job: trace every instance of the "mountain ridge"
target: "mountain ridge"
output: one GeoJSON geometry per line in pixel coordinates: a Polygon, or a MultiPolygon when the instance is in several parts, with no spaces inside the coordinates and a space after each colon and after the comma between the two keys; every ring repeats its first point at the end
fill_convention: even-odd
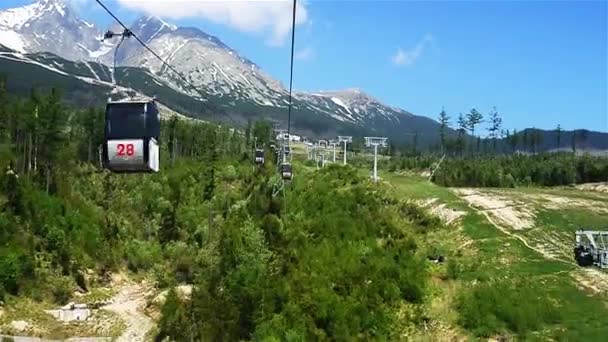
{"type": "MultiPolygon", "coordinates": [[[[165,100],[171,109],[195,117],[204,118],[231,117],[236,124],[265,117],[281,126],[286,126],[288,93],[283,84],[266,73],[262,68],[217,38],[196,27],[179,27],[154,16],[140,16],[129,28],[165,60],[172,65],[187,79],[189,84],[166,68],[134,39],[124,41],[117,54],[118,73],[128,73],[117,78],[119,85],[144,94],[153,90],[172,97],[165,100]],[[199,91],[193,91],[192,84],[199,91]]],[[[71,69],[85,68],[111,74],[112,68],[90,65],[94,63],[109,66],[113,64],[113,51],[119,39],[102,40],[102,30],[76,16],[64,0],[40,0],[29,5],[0,11],[0,32],[12,32],[0,37],[0,43],[21,54],[30,53],[34,60],[55,67],[57,63],[72,64],[71,69]],[[26,46],[11,46],[13,36],[41,38],[43,42],[26,46]],[[49,42],[43,39],[48,30],[56,38],[49,42]],[[65,41],[71,38],[80,43],[66,47],[65,41]],[[52,57],[44,57],[48,52],[65,60],[59,61],[52,57]]],[[[438,143],[439,123],[432,118],[416,115],[404,109],[387,105],[359,88],[352,87],[340,90],[327,90],[312,92],[297,91],[293,93],[292,127],[296,133],[326,138],[336,134],[382,135],[401,143],[409,141],[413,132],[420,133],[418,142],[421,146],[438,143]]],[[[94,79],[105,78],[98,75],[88,75],[94,79]]],[[[448,135],[455,135],[454,129],[448,129],[448,135]]]]}
{"type": "MultiPolygon", "coordinates": [[[[142,16],[136,20],[130,28],[165,60],[172,65],[200,91],[208,95],[205,100],[225,109],[240,121],[251,118],[253,113],[260,117],[284,120],[286,115],[279,111],[286,110],[288,103],[288,93],[283,84],[270,76],[256,64],[215,37],[197,28],[175,26],[155,16],[142,16]]],[[[396,126],[403,130],[410,130],[436,124],[433,120],[420,116],[409,115],[407,111],[388,106],[365,94],[364,101],[354,102],[349,98],[332,97],[304,92],[294,92],[294,105],[295,130],[310,131],[320,134],[343,130],[341,126],[358,126],[362,131],[378,134],[389,134],[396,138],[396,126]],[[330,126],[319,130],[321,122],[330,126]]],[[[59,49],[49,46],[26,47],[16,51],[38,53],[47,51],[69,60],[95,61],[108,65],[113,65],[113,49],[118,40],[100,41],[101,31],[93,24],[84,25],[91,30],[86,36],[88,43],[79,45],[77,50],[59,49]]],[[[154,74],[169,82],[172,86],[191,97],[200,98],[199,93],[194,91],[179,77],[173,74],[134,40],[126,40],[117,53],[117,65],[122,66],[148,68],[154,74]]],[[[39,9],[40,14],[24,20],[34,27],[49,27],[37,25],[38,21],[55,23],[53,29],[59,33],[57,39],[62,41],[62,36],[76,37],[76,33],[69,31],[75,28],[70,24],[79,20],[62,0],[53,0],[52,4],[46,0],[41,0],[28,6],[39,9]],[[57,6],[65,9],[63,15],[58,15],[57,6]]],[[[15,34],[42,34],[38,32],[22,32],[17,28],[15,34]]],[[[0,11],[0,18],[7,12],[12,10],[0,11]]]]}

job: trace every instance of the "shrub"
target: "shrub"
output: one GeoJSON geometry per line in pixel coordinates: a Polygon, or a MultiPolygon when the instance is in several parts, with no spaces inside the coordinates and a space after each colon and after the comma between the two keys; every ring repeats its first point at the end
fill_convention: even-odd
{"type": "Polygon", "coordinates": [[[429,231],[442,226],[442,222],[439,218],[435,216],[430,214],[426,209],[417,204],[410,201],[406,201],[401,205],[400,209],[400,213],[404,215],[409,220],[414,223],[415,230],[420,233],[426,233],[429,231]]]}
{"type": "Polygon", "coordinates": [[[451,279],[454,280],[458,278],[461,272],[461,267],[459,263],[453,258],[449,258],[446,267],[446,275],[447,279],[451,279]]]}
{"type": "Polygon", "coordinates": [[[457,307],[460,314],[459,323],[465,328],[471,331],[477,336],[488,337],[508,330],[523,335],[540,329],[544,325],[558,323],[560,318],[560,312],[556,306],[533,282],[526,280],[519,280],[512,282],[502,280],[498,282],[483,282],[459,297],[457,307]]]}
{"type": "Polygon", "coordinates": [[[71,298],[74,290],[74,286],[73,282],[71,278],[61,276],[63,277],[58,277],[51,279],[50,284],[55,302],[62,305],[67,303],[71,298]]]}
{"type": "Polygon", "coordinates": [[[128,243],[126,254],[127,252],[127,260],[129,268],[134,271],[147,270],[157,263],[161,260],[161,248],[158,242],[134,240],[128,243]]]}
{"type": "Polygon", "coordinates": [[[237,173],[235,167],[232,165],[228,165],[224,171],[223,175],[223,179],[226,181],[231,182],[237,179],[237,173]]]}

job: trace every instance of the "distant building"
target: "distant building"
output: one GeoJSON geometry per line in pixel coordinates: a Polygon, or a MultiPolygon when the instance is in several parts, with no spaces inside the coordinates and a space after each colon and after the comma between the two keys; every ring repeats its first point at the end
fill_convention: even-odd
{"type": "Polygon", "coordinates": [[[293,142],[300,142],[301,140],[301,136],[297,135],[292,135],[285,133],[284,135],[280,134],[276,136],[276,140],[279,141],[283,141],[281,140],[289,138],[288,139],[293,142]]]}

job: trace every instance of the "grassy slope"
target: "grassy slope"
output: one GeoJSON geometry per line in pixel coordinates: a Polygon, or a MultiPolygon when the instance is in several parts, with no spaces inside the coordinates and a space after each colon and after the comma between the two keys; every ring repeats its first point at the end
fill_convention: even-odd
{"type": "MultiPolygon", "coordinates": [[[[481,215],[475,212],[462,200],[447,189],[425,182],[422,178],[383,174],[384,179],[389,182],[398,196],[414,199],[437,198],[448,206],[468,213],[463,220],[460,228],[453,227],[449,230],[436,232],[430,235],[428,242],[444,252],[447,257],[457,259],[463,270],[459,279],[454,281],[444,280],[436,281],[436,295],[430,305],[434,310],[435,318],[450,326],[456,327],[457,313],[453,306],[454,298],[459,292],[464,291],[478,279],[503,279],[507,281],[515,276],[536,279],[548,299],[557,300],[563,315],[562,323],[556,327],[548,327],[545,331],[539,332],[539,337],[575,340],[600,340],[608,335],[608,326],[604,325],[608,312],[608,305],[603,305],[601,297],[579,290],[570,274],[576,267],[566,263],[546,259],[538,253],[529,249],[518,240],[506,235],[494,227],[481,215]],[[459,249],[465,243],[465,248],[459,249]]],[[[568,235],[579,226],[589,226],[594,227],[601,223],[606,223],[606,219],[586,210],[542,210],[537,217],[537,232],[549,233],[558,230],[567,231],[568,235]]],[[[544,190],[551,193],[597,199],[597,195],[564,189],[544,190]]],[[[437,268],[438,275],[445,271],[437,268]]],[[[458,329],[460,334],[468,333],[458,329]]],[[[532,192],[539,190],[527,189],[532,192]]]]}

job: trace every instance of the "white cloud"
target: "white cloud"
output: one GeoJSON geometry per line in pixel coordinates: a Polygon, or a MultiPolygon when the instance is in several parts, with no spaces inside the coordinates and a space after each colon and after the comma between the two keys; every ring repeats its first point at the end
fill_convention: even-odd
{"type": "MultiPolygon", "coordinates": [[[[196,18],[203,18],[219,24],[222,24],[243,32],[267,35],[268,44],[275,46],[282,45],[291,32],[292,22],[292,12],[293,2],[289,0],[117,0],[126,8],[169,19],[196,18]]],[[[297,1],[296,26],[308,22],[309,17],[305,2],[297,1]]]]}
{"type": "Polygon", "coordinates": [[[396,65],[401,66],[410,66],[414,64],[420,57],[425,50],[429,45],[434,45],[434,40],[432,35],[427,34],[417,43],[415,47],[410,50],[404,50],[399,47],[395,55],[391,57],[392,62],[396,65]]]}
{"type": "Polygon", "coordinates": [[[309,61],[315,58],[315,52],[313,48],[309,47],[307,47],[303,49],[296,52],[294,56],[296,60],[309,61]]]}

